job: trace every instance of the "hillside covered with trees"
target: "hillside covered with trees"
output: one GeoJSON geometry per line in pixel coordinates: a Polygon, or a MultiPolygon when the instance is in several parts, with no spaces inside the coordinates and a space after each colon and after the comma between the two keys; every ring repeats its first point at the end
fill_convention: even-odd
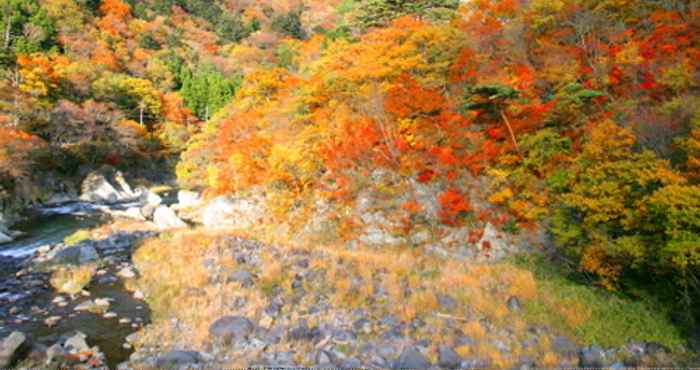
{"type": "MultiPolygon", "coordinates": [[[[571,335],[582,345],[622,346],[630,341],[658,342],[680,357],[695,357],[700,297],[700,2],[693,0],[324,0],[130,0],[0,0],[0,210],[8,215],[78,189],[81,175],[106,165],[159,182],[173,174],[178,188],[200,193],[202,205],[177,209],[179,217],[199,226],[150,238],[133,256],[143,278],[132,285],[145,292],[156,319],[142,345],[176,334],[164,318],[177,317],[191,327],[190,341],[203,348],[212,319],[234,308],[212,307],[214,292],[189,264],[221,250],[220,234],[243,236],[273,245],[299,247],[334,286],[303,285],[308,293],[328,295],[335,306],[378,307],[377,290],[386,290],[391,302],[410,302],[416,312],[392,312],[404,323],[430,316],[445,303],[435,295],[473,288],[456,300],[500,326],[523,300],[525,316],[519,336],[533,323],[571,335]],[[187,300],[193,307],[175,311],[171,303],[187,300]],[[366,282],[385,274],[385,289],[366,282]],[[188,296],[191,287],[206,291],[199,299],[188,296]],[[433,262],[436,253],[448,262],[433,262]]],[[[256,255],[261,289],[247,299],[258,304],[295,290],[296,255],[242,243],[256,255]]],[[[478,355],[494,367],[515,366],[526,352],[537,366],[568,365],[558,345],[521,346],[505,350],[477,347],[455,351],[463,358],[478,355]]],[[[463,314],[448,315],[471,338],[501,332],[463,314]]],[[[241,346],[242,360],[233,364],[254,364],[258,353],[241,346]]],[[[232,299],[238,285],[215,294],[232,299]]],[[[446,357],[442,347],[428,348],[439,357],[446,357]]]]}

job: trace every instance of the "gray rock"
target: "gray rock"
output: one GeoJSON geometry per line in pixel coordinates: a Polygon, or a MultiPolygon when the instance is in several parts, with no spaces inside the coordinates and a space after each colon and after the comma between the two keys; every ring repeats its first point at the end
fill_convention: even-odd
{"type": "Polygon", "coordinates": [[[158,206],[148,204],[141,207],[140,212],[140,213],[144,218],[148,219],[152,219],[154,215],[155,211],[158,207],[158,206]]]}
{"type": "Polygon", "coordinates": [[[491,223],[487,223],[484,229],[484,233],[481,239],[478,241],[477,246],[480,248],[486,245],[489,245],[492,252],[507,249],[507,245],[501,234],[491,223]]]}
{"type": "Polygon", "coordinates": [[[80,200],[90,202],[103,203],[107,204],[136,199],[138,195],[130,186],[126,181],[122,173],[110,167],[104,167],[99,170],[91,172],[84,180],[81,186],[81,193],[80,200]]]}
{"type": "Polygon", "coordinates": [[[99,259],[99,255],[97,251],[94,247],[90,245],[87,245],[80,248],[79,263],[82,264],[93,262],[99,259]]]}
{"type": "Polygon", "coordinates": [[[403,238],[397,237],[375,225],[373,225],[366,228],[364,234],[360,236],[359,240],[363,243],[374,246],[392,245],[398,245],[403,244],[407,241],[403,238]]]}
{"type": "Polygon", "coordinates": [[[272,316],[279,314],[281,310],[284,305],[284,303],[281,299],[277,298],[276,298],[272,300],[272,301],[265,309],[264,311],[267,315],[272,316]]]}
{"type": "Polygon", "coordinates": [[[343,369],[357,369],[362,368],[362,364],[358,359],[354,358],[347,358],[340,364],[340,368],[343,369]]]}
{"type": "Polygon", "coordinates": [[[178,199],[178,207],[184,208],[189,207],[193,207],[197,206],[201,203],[202,199],[200,194],[194,191],[180,190],[177,195],[178,199]]]}
{"type": "Polygon", "coordinates": [[[270,344],[275,344],[281,342],[284,337],[285,333],[285,329],[283,327],[279,326],[274,326],[263,335],[263,340],[270,344]]]}
{"type": "Polygon", "coordinates": [[[315,358],[315,362],[318,364],[332,364],[333,360],[333,355],[327,351],[323,350],[319,350],[316,354],[315,358]]]}
{"type": "Polygon", "coordinates": [[[577,353],[578,349],[577,345],[570,340],[566,337],[562,336],[557,336],[553,338],[552,345],[552,349],[556,352],[562,354],[566,356],[572,356],[577,353]]]}
{"type": "Polygon", "coordinates": [[[243,339],[253,331],[254,327],[253,323],[248,318],[240,316],[226,316],[217,320],[210,326],[209,331],[210,335],[215,339],[219,339],[225,342],[229,342],[233,340],[239,340],[243,339]]]}
{"type": "Polygon", "coordinates": [[[462,360],[461,358],[453,349],[446,346],[440,346],[438,349],[438,365],[442,368],[452,369],[459,368],[461,364],[462,360]]]}
{"type": "Polygon", "coordinates": [[[235,230],[248,229],[257,224],[266,215],[266,208],[263,204],[262,200],[257,198],[241,198],[233,199],[226,197],[218,197],[209,202],[203,210],[202,219],[203,225],[209,229],[218,229],[235,230]]]}
{"type": "Polygon", "coordinates": [[[360,318],[362,319],[359,319],[353,323],[353,329],[358,332],[362,333],[367,334],[371,333],[372,329],[372,325],[371,321],[365,318],[360,318]]]}
{"type": "Polygon", "coordinates": [[[388,315],[386,316],[380,320],[381,324],[388,326],[395,326],[399,324],[399,322],[395,316],[391,315],[388,315]]]}
{"type": "Polygon", "coordinates": [[[237,270],[232,273],[229,276],[232,282],[233,281],[239,283],[244,287],[248,287],[253,285],[254,281],[253,275],[248,271],[244,270],[237,270]]]}
{"type": "Polygon", "coordinates": [[[630,353],[642,355],[646,353],[646,348],[647,344],[645,343],[635,342],[631,342],[626,346],[626,350],[630,352],[630,353]]]}
{"type": "Polygon", "coordinates": [[[87,336],[81,332],[77,332],[75,335],[67,339],[64,343],[64,347],[74,353],[79,353],[91,350],[86,341],[87,336]]]}
{"type": "Polygon", "coordinates": [[[413,244],[418,245],[429,242],[431,237],[431,236],[430,232],[426,231],[420,231],[410,235],[410,242],[413,244]]]}
{"type": "Polygon", "coordinates": [[[476,357],[478,358],[473,358],[465,359],[460,366],[461,369],[486,369],[490,368],[490,362],[486,359],[476,357]]]}
{"type": "Polygon", "coordinates": [[[317,338],[321,336],[321,331],[317,328],[319,327],[309,328],[305,320],[302,320],[300,324],[289,332],[289,336],[292,340],[301,341],[312,341],[317,338]]]}
{"type": "Polygon", "coordinates": [[[202,362],[202,357],[200,353],[195,351],[188,351],[174,350],[166,353],[158,357],[156,361],[156,366],[159,368],[175,368],[184,367],[196,364],[202,362]]]}
{"type": "Polygon", "coordinates": [[[99,259],[99,255],[95,247],[89,242],[84,242],[79,245],[61,248],[51,251],[48,256],[49,262],[52,264],[59,264],[80,265],[96,261],[99,259]]]}
{"type": "Polygon", "coordinates": [[[397,369],[428,369],[431,365],[428,361],[416,348],[411,346],[404,349],[400,356],[395,362],[393,367],[397,369]]]}
{"type": "Polygon", "coordinates": [[[142,212],[142,209],[137,207],[132,207],[116,215],[117,216],[123,216],[123,217],[132,219],[145,221],[147,219],[146,218],[142,212]]]}
{"type": "Polygon", "coordinates": [[[50,196],[48,200],[42,204],[49,206],[53,206],[73,202],[77,200],[77,195],[74,193],[55,193],[50,196]]]}
{"type": "Polygon", "coordinates": [[[670,353],[670,350],[665,346],[661,344],[653,342],[647,342],[645,346],[645,352],[651,356],[655,356],[661,354],[665,354],[670,353]]]}
{"type": "Polygon", "coordinates": [[[396,358],[398,353],[398,349],[396,343],[391,341],[387,341],[389,342],[384,342],[380,344],[376,347],[375,352],[382,358],[389,361],[392,359],[396,358]]]}
{"type": "Polygon", "coordinates": [[[437,293],[436,295],[438,302],[441,307],[442,308],[448,311],[449,311],[453,310],[457,308],[457,302],[454,298],[449,295],[440,293],[437,293]]]}
{"type": "Polygon", "coordinates": [[[519,299],[515,296],[511,296],[507,301],[507,305],[508,309],[512,312],[517,312],[521,310],[522,309],[522,305],[519,299]]]}
{"type": "Polygon", "coordinates": [[[534,369],[537,367],[535,361],[531,358],[528,356],[520,356],[517,363],[516,364],[513,368],[513,370],[529,370],[534,369]]]}
{"type": "Polygon", "coordinates": [[[10,243],[10,242],[14,241],[14,238],[7,234],[6,234],[2,231],[0,231],[0,244],[10,243]]]}
{"type": "Polygon", "coordinates": [[[118,276],[124,279],[132,279],[136,277],[137,276],[135,272],[132,267],[127,266],[121,269],[117,272],[117,276],[118,276]]]}
{"type": "Polygon", "coordinates": [[[137,341],[140,335],[139,332],[135,332],[126,336],[125,341],[127,343],[133,344],[134,343],[137,341]]]}
{"type": "Polygon", "coordinates": [[[596,345],[581,349],[579,353],[579,366],[586,368],[601,368],[605,366],[605,352],[598,346],[594,346],[596,345]]]}
{"type": "Polygon", "coordinates": [[[156,226],[160,229],[185,228],[188,226],[184,221],[182,221],[172,209],[166,206],[159,206],[155,211],[153,215],[153,221],[156,226]]]}
{"type": "Polygon", "coordinates": [[[58,343],[56,343],[49,347],[46,351],[47,364],[52,363],[55,359],[59,359],[63,357],[67,354],[63,346],[58,343]]]}
{"type": "Polygon", "coordinates": [[[272,366],[294,366],[294,352],[288,351],[290,352],[279,352],[270,354],[271,359],[269,361],[272,366]]]}
{"type": "Polygon", "coordinates": [[[76,311],[90,311],[95,305],[93,304],[95,303],[90,300],[86,301],[85,301],[75,306],[74,309],[76,311]]]}
{"type": "Polygon", "coordinates": [[[23,333],[18,331],[14,331],[7,337],[0,342],[0,368],[9,368],[13,361],[17,359],[20,349],[27,339],[23,333]]]}
{"type": "Polygon", "coordinates": [[[510,352],[510,348],[507,343],[499,339],[495,339],[490,342],[494,345],[495,349],[496,348],[502,352],[510,352]]]}
{"type": "Polygon", "coordinates": [[[152,206],[156,207],[162,204],[162,198],[157,194],[149,190],[145,189],[144,189],[139,192],[141,193],[139,199],[141,203],[145,206],[152,206]]]}
{"type": "Polygon", "coordinates": [[[333,342],[339,344],[347,344],[357,339],[357,336],[352,331],[346,330],[338,330],[333,333],[333,342]]]}
{"type": "Polygon", "coordinates": [[[462,335],[457,338],[456,341],[457,346],[466,346],[464,345],[472,346],[477,344],[477,341],[469,337],[465,336],[462,335]]]}

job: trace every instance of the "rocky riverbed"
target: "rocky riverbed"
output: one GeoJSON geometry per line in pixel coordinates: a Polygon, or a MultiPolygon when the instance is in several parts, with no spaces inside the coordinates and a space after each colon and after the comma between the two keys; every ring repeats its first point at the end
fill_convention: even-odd
{"type": "MultiPolygon", "coordinates": [[[[81,365],[86,368],[112,367],[128,358],[131,350],[123,345],[127,336],[149,322],[149,310],[141,294],[127,291],[124,287],[125,282],[137,276],[130,262],[130,254],[137,241],[155,233],[143,231],[142,232],[118,233],[101,240],[85,240],[73,245],[60,243],[43,247],[29,258],[19,258],[5,257],[0,260],[2,267],[0,305],[0,334],[4,337],[13,333],[22,333],[24,340],[22,345],[15,350],[28,366],[49,365],[74,366],[81,365]],[[56,271],[63,266],[78,266],[87,264],[97,267],[84,288],[68,293],[57,291],[56,271]]],[[[6,366],[14,359],[10,356],[2,366],[6,366]]]]}
{"type": "Polygon", "coordinates": [[[27,211],[22,220],[12,226],[15,231],[10,232],[6,224],[1,227],[0,232],[13,238],[2,238],[0,248],[0,337],[7,338],[0,346],[0,368],[15,365],[31,367],[54,367],[113,368],[120,362],[126,360],[131,352],[125,338],[149,322],[149,309],[141,293],[127,290],[124,285],[137,276],[131,262],[131,255],[140,240],[155,235],[160,226],[146,220],[158,221],[152,217],[160,206],[172,200],[167,193],[162,197],[142,187],[133,190],[121,173],[112,169],[102,169],[91,174],[84,180],[80,197],[67,195],[57,198],[57,202],[27,211]],[[136,220],[127,226],[114,227],[115,219],[136,220]]]}

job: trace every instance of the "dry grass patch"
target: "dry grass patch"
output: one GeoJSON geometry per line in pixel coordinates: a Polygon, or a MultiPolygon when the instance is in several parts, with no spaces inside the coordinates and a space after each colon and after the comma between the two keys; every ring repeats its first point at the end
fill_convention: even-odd
{"type": "Polygon", "coordinates": [[[96,265],[92,264],[86,265],[62,267],[52,272],[50,280],[51,285],[57,292],[74,295],[82,291],[91,281],[97,269],[96,265]]]}

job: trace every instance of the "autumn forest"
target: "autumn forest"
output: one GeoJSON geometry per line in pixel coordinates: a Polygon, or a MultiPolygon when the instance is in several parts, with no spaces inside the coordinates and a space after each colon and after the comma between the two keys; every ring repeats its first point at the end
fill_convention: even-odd
{"type": "MultiPolygon", "coordinates": [[[[142,327],[127,366],[256,365],[311,365],[329,363],[342,368],[499,368],[697,365],[700,292],[700,1],[687,0],[0,0],[0,211],[9,219],[66,194],[85,192],[84,176],[91,171],[108,168],[145,187],[164,186],[180,191],[179,205],[115,214],[98,228],[82,230],[77,246],[118,231],[148,230],[129,258],[137,272],[124,286],[145,296],[153,323],[142,327]],[[398,329],[404,344],[388,351],[383,327],[398,329]],[[236,271],[218,284],[209,265],[236,271]],[[350,322],[352,340],[335,341],[344,321],[350,322]],[[278,341],[263,339],[278,325],[289,329],[278,341]],[[149,360],[145,348],[158,348],[159,357],[149,360]],[[167,324],[177,317],[187,330],[167,324]]],[[[46,270],[55,289],[57,272],[74,277],[88,270],[87,287],[101,267],[72,266],[46,270]]]]}

